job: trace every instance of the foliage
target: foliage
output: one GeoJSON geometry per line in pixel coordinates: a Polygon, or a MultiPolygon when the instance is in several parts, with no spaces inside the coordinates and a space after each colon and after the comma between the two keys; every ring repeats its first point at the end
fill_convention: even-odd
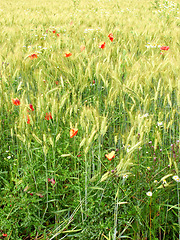
{"type": "Polygon", "coordinates": [[[1,3],[0,70],[0,176],[1,180],[0,213],[0,239],[100,239],[148,239],[175,240],[180,239],[179,168],[180,157],[179,142],[180,76],[179,60],[179,6],[176,2],[160,1],[114,1],[102,0],[86,2],[82,0],[54,1],[36,1],[8,0],[1,3]]]}

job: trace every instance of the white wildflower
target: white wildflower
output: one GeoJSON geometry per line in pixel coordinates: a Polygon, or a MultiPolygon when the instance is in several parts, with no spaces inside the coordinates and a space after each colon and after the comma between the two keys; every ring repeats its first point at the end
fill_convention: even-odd
{"type": "Polygon", "coordinates": [[[150,191],[146,193],[146,195],[151,197],[152,196],[152,192],[150,191]]]}
{"type": "Polygon", "coordinates": [[[159,126],[162,126],[164,124],[161,122],[157,122],[158,127],[159,126]]]}
{"type": "Polygon", "coordinates": [[[171,178],[177,182],[180,182],[180,178],[176,175],[171,178]]]}
{"type": "Polygon", "coordinates": [[[123,176],[123,179],[127,179],[128,177],[127,173],[126,175],[125,173],[123,176]]]}

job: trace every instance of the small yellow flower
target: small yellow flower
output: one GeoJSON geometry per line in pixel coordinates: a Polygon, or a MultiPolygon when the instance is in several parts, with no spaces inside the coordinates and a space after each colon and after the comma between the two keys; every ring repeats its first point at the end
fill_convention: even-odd
{"type": "Polygon", "coordinates": [[[154,183],[158,183],[158,181],[156,180],[154,180],[154,183]]]}
{"type": "Polygon", "coordinates": [[[150,167],[147,167],[147,170],[150,170],[150,167]]]}
{"type": "Polygon", "coordinates": [[[164,178],[162,181],[162,184],[167,184],[167,182],[164,178]]]}

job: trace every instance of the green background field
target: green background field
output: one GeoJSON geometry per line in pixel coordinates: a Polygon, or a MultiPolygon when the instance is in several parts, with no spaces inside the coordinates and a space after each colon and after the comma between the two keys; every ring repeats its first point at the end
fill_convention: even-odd
{"type": "Polygon", "coordinates": [[[180,25],[179,2],[157,0],[153,1],[138,0],[134,1],[111,0],[87,1],[80,0],[54,1],[50,0],[28,1],[7,0],[0,3],[0,154],[1,158],[0,165],[0,239],[94,239],[99,239],[172,240],[180,239],[179,170],[180,152],[179,148],[180,132],[180,25]],[[70,129],[79,129],[76,135],[70,139],[70,129]],[[109,160],[106,155],[113,152],[115,157],[109,160]],[[21,103],[16,106],[12,101],[17,98],[21,103]],[[113,33],[113,42],[108,37],[109,33],[113,33]],[[161,46],[168,46],[169,50],[161,50],[161,46]],[[71,53],[70,57],[65,57],[65,53],[71,53]],[[105,48],[101,48],[101,43],[105,43],[105,48]],[[37,58],[29,58],[33,53],[37,58]],[[33,111],[29,104],[33,105],[33,111]]]}

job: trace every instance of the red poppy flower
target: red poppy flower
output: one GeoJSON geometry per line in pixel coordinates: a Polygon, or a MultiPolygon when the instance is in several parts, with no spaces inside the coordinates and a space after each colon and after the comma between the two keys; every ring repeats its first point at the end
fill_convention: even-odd
{"type": "Polygon", "coordinates": [[[33,111],[34,111],[33,105],[31,104],[29,104],[30,109],[33,111]]]}
{"type": "Polygon", "coordinates": [[[45,119],[48,120],[52,119],[52,117],[51,113],[46,113],[45,119]]]}
{"type": "Polygon", "coordinates": [[[70,130],[70,138],[75,137],[73,136],[77,135],[78,129],[76,128],[74,128],[70,130]]]}
{"type": "Polygon", "coordinates": [[[30,119],[28,114],[27,117],[27,124],[30,124],[30,119]]]}
{"type": "Polygon", "coordinates": [[[85,46],[83,45],[81,45],[80,47],[81,53],[84,49],[85,51],[85,46]]]}
{"type": "Polygon", "coordinates": [[[111,158],[115,158],[115,151],[113,151],[110,153],[105,155],[106,158],[110,161],[113,159],[111,158]]]}
{"type": "Polygon", "coordinates": [[[32,60],[38,57],[37,54],[33,54],[29,55],[29,58],[32,60]]]}
{"type": "Polygon", "coordinates": [[[31,196],[33,196],[33,193],[30,193],[31,196]]]}
{"type": "Polygon", "coordinates": [[[53,33],[56,33],[56,30],[53,30],[53,33]]]}
{"type": "Polygon", "coordinates": [[[113,35],[111,32],[108,36],[111,42],[113,42],[113,38],[114,40],[113,35]]]}
{"type": "Polygon", "coordinates": [[[55,180],[52,178],[53,179],[48,178],[48,182],[50,182],[54,185],[55,184],[55,180]]]}
{"type": "Polygon", "coordinates": [[[165,51],[169,50],[169,46],[163,46],[159,49],[161,50],[165,50],[165,51]]]}
{"type": "Polygon", "coordinates": [[[105,42],[101,42],[99,46],[99,48],[104,49],[105,47],[105,42]]]}
{"type": "Polygon", "coordinates": [[[20,105],[20,100],[17,98],[13,99],[12,100],[13,104],[17,106],[20,105]]]}
{"type": "Polygon", "coordinates": [[[57,33],[58,38],[59,36],[61,35],[57,33]]]}
{"type": "Polygon", "coordinates": [[[6,236],[8,235],[3,233],[2,236],[4,237],[8,237],[6,236]]]}
{"type": "Polygon", "coordinates": [[[66,54],[65,52],[65,57],[69,57],[73,54],[69,52],[68,52],[66,54]]]}

